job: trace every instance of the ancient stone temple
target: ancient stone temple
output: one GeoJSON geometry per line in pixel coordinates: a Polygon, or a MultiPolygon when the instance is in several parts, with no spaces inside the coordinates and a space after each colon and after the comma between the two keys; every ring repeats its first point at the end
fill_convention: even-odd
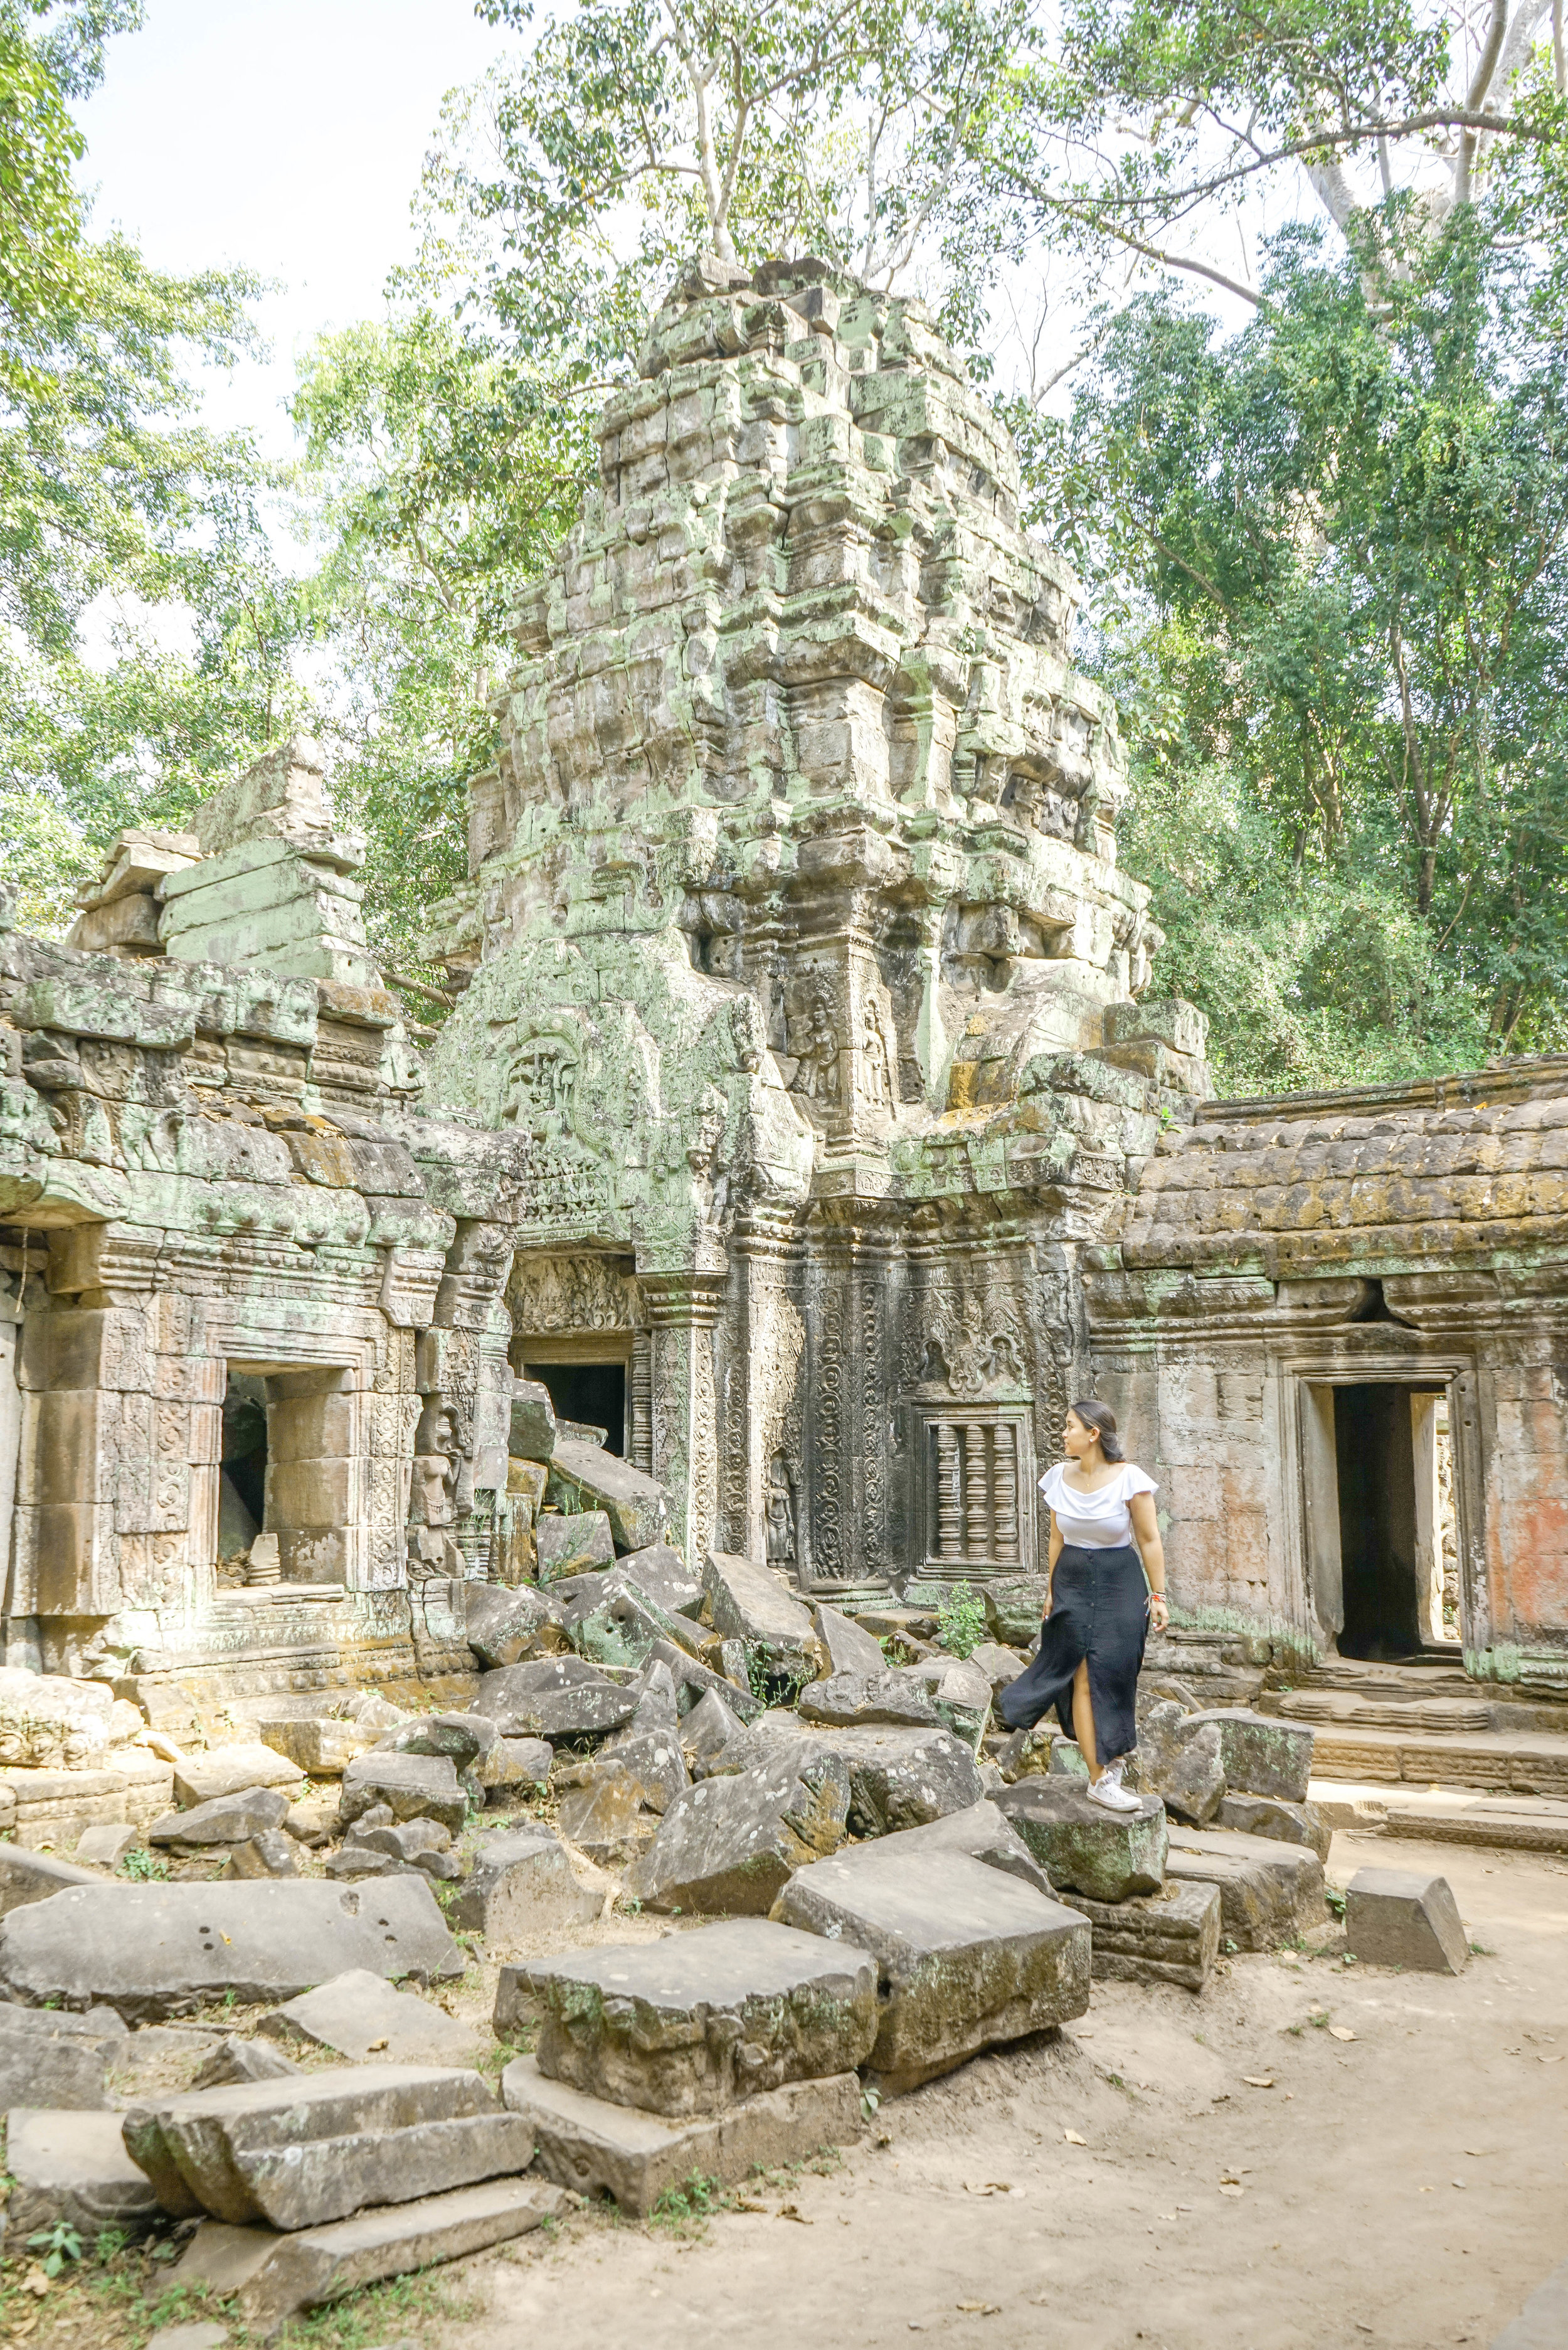
{"type": "Polygon", "coordinates": [[[1158,992],[1147,891],[1116,863],[1125,769],[1114,710],[1071,662],[1075,583],[1018,518],[1014,452],[920,311],[805,263],[743,276],[709,261],[675,290],[601,424],[601,474],[577,525],[519,613],[499,764],[470,786],[470,879],[430,920],[458,1002],[421,1060],[364,941],[358,841],[338,827],[315,748],[286,743],[202,806],[191,836],[126,835],[62,945],[6,933],[0,991],[0,1526],[8,1533],[7,1660],[113,1680],[155,1715],[162,1689],[249,1694],[471,1670],[466,1594],[530,1575],[546,1475],[514,1432],[519,1378],[665,1489],[676,1544],[766,1561],[800,1591],[857,1605],[926,1604],[961,1579],[1036,1607],[1045,1527],[1035,1487],[1072,1392],[1096,1387],[1162,1484],[1174,1596],[1191,1625],[1241,1627],[1283,1659],[1449,1644],[1483,1675],[1568,1681],[1568,1445],[1563,1433],[1568,1070],[1555,1062],[1331,1101],[1213,1104],[1199,1014],[1158,992]]]}

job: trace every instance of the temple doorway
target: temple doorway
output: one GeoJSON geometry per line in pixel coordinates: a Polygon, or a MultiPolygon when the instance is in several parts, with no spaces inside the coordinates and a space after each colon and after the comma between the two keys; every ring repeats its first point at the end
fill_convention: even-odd
{"type": "Polygon", "coordinates": [[[627,1454],[627,1367],[624,1361],[553,1363],[530,1357],[525,1359],[524,1376],[545,1386],[557,1418],[604,1430],[605,1449],[620,1458],[627,1454]]]}
{"type": "Polygon", "coordinates": [[[1458,1644],[1459,1635],[1453,1475],[1447,1386],[1387,1380],[1336,1384],[1332,1388],[1334,1463],[1343,1622],[1336,1639],[1339,1655],[1359,1660],[1393,1660],[1458,1644]]]}

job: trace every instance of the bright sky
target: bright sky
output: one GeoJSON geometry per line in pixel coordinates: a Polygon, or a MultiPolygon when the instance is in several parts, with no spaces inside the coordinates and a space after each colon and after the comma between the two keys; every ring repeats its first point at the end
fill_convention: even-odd
{"type": "Polygon", "coordinates": [[[292,441],[281,404],[293,386],[295,356],[317,331],[379,313],[386,271],[411,250],[408,208],[445,91],[479,77],[508,37],[477,20],[470,0],[147,0],[145,29],[109,43],[105,86],[78,112],[89,145],[79,176],[97,194],[94,227],[118,223],[138,240],[150,262],[176,270],[244,263],[283,286],[258,314],[274,348],[272,362],[211,383],[208,411],[214,425],[250,423],[275,454],[286,454],[292,441]]]}

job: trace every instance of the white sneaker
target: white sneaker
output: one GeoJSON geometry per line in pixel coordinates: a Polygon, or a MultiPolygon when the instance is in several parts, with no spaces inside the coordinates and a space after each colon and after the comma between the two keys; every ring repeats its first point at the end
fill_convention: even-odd
{"type": "Polygon", "coordinates": [[[1091,1800],[1109,1811],[1121,1814],[1134,1813],[1140,1808],[1140,1799],[1130,1793],[1122,1783],[1122,1763],[1118,1761],[1106,1768],[1099,1779],[1091,1785],[1088,1792],[1091,1800]]]}

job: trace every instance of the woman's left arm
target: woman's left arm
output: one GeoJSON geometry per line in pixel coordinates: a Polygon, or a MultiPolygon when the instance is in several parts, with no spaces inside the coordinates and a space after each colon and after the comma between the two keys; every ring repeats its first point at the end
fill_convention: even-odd
{"type": "Polygon", "coordinates": [[[1129,1497],[1128,1507],[1135,1536],[1150,1589],[1149,1614],[1155,1628],[1163,1630],[1168,1622],[1168,1607],[1165,1590],[1165,1563],[1163,1546],[1152,1492],[1143,1492],[1129,1497]]]}

